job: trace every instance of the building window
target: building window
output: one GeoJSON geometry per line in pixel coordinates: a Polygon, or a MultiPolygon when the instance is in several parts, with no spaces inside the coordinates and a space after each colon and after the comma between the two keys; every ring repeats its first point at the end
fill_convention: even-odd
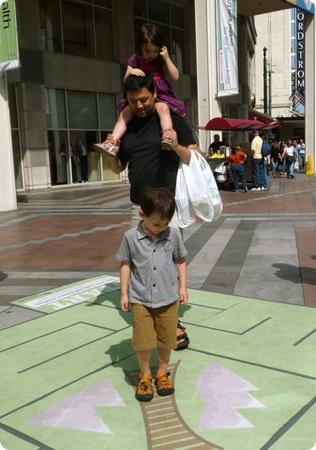
{"type": "Polygon", "coordinates": [[[111,11],[105,9],[99,8],[95,8],[95,26],[97,39],[96,40],[96,56],[98,59],[109,60],[114,60],[114,54],[113,47],[114,49],[113,36],[112,15],[111,11]]]}
{"type": "Polygon", "coordinates": [[[61,20],[60,13],[59,2],[55,0],[40,0],[40,6],[41,28],[41,39],[42,49],[52,52],[62,52],[61,25],[61,20]]]}
{"type": "Polygon", "coordinates": [[[63,1],[63,7],[62,11],[63,23],[64,53],[87,57],[94,57],[93,39],[92,18],[92,10],[91,6],[83,4],[79,4],[72,2],[63,1]]]}
{"type": "Polygon", "coordinates": [[[47,92],[47,118],[48,128],[57,129],[63,129],[67,128],[66,116],[65,99],[65,94],[63,90],[55,89],[49,89],[45,92],[47,92]]]}
{"type": "Polygon", "coordinates": [[[105,139],[106,134],[110,131],[116,119],[116,97],[110,94],[52,89],[47,89],[47,107],[48,143],[52,185],[60,184],[105,181],[115,180],[116,176],[107,166],[106,159],[96,151],[93,144],[105,139]]]}
{"type": "Polygon", "coordinates": [[[41,22],[41,34],[42,48],[47,51],[54,52],[60,52],[79,56],[96,58],[106,60],[113,60],[114,51],[113,32],[112,4],[111,0],[96,0],[92,1],[68,0],[40,0],[41,22]]]}
{"type": "Polygon", "coordinates": [[[97,110],[96,95],[95,93],[74,91],[69,91],[68,94],[69,123],[70,128],[76,128],[81,129],[85,128],[90,129],[98,129],[97,118],[97,110]]]}

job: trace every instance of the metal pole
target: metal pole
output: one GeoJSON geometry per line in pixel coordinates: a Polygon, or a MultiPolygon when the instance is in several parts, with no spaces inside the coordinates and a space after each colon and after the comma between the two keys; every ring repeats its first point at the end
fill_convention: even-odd
{"type": "Polygon", "coordinates": [[[263,87],[264,105],[264,112],[265,114],[268,112],[267,103],[267,60],[266,55],[267,49],[265,46],[263,49],[263,87]]]}
{"type": "Polygon", "coordinates": [[[272,71],[271,64],[269,64],[268,77],[268,113],[271,117],[272,109],[272,86],[271,82],[272,78],[272,71]]]}

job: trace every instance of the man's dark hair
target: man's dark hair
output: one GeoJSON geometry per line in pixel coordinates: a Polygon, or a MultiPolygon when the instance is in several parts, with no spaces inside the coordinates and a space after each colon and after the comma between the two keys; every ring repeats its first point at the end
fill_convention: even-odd
{"type": "Polygon", "coordinates": [[[149,74],[145,74],[145,76],[131,75],[130,75],[125,79],[123,88],[125,93],[129,91],[137,92],[138,91],[145,87],[146,88],[152,93],[156,92],[155,91],[155,86],[151,75],[149,74]]]}
{"type": "Polygon", "coordinates": [[[143,211],[144,215],[148,217],[153,214],[159,214],[162,218],[166,218],[170,221],[175,211],[176,206],[174,197],[172,193],[167,189],[163,187],[146,187],[143,192],[140,204],[141,210],[143,211]]]}
{"type": "Polygon", "coordinates": [[[164,44],[162,35],[158,28],[154,24],[148,23],[142,23],[137,31],[136,38],[136,53],[142,57],[142,49],[143,45],[145,45],[149,43],[157,47],[161,48],[164,44]]]}

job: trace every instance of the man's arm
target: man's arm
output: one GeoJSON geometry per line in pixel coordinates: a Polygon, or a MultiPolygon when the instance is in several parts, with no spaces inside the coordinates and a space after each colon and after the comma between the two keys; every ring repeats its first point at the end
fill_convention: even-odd
{"type": "Polygon", "coordinates": [[[182,146],[184,145],[179,144],[176,131],[172,129],[173,130],[169,130],[165,131],[163,136],[165,139],[169,139],[172,149],[179,156],[180,160],[186,164],[189,164],[190,160],[191,153],[190,150],[196,151],[204,155],[204,152],[199,148],[197,144],[191,144],[187,146],[182,146]]]}
{"type": "Polygon", "coordinates": [[[111,156],[105,153],[106,160],[109,167],[115,174],[119,174],[121,172],[126,168],[126,164],[123,164],[117,156],[111,156]]]}

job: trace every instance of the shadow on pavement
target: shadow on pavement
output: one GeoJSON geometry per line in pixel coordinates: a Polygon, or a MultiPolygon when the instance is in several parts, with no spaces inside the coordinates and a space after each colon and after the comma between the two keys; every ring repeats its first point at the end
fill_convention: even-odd
{"type": "Polygon", "coordinates": [[[5,273],[0,271],[0,282],[7,278],[9,276],[5,273]]]}
{"type": "Polygon", "coordinates": [[[274,274],[281,279],[290,281],[297,284],[306,283],[304,284],[316,285],[316,270],[315,268],[295,266],[289,264],[279,263],[275,263],[271,265],[278,270],[274,274]]]}

